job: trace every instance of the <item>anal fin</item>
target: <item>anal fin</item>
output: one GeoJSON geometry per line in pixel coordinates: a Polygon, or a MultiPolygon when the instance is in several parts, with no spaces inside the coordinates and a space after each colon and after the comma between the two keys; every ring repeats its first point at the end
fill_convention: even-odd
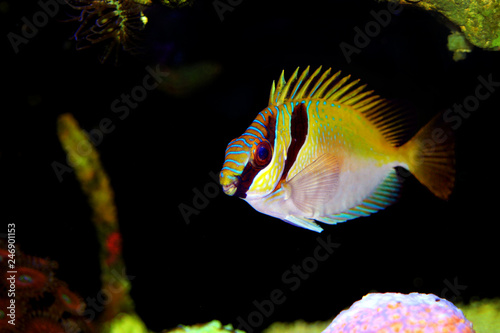
{"type": "Polygon", "coordinates": [[[292,215],[288,215],[284,220],[286,222],[294,225],[300,227],[314,231],[319,232],[321,232],[323,229],[311,219],[296,216],[292,215]]]}

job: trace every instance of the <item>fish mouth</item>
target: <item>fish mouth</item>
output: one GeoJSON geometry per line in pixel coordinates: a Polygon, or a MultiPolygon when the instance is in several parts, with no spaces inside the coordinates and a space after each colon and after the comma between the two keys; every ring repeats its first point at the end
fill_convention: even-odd
{"type": "Polygon", "coordinates": [[[226,195],[233,196],[236,192],[238,188],[239,182],[239,177],[237,178],[235,178],[231,183],[226,185],[222,185],[223,190],[226,195]]]}
{"type": "Polygon", "coordinates": [[[237,189],[237,185],[234,183],[232,183],[228,185],[223,185],[222,187],[225,194],[228,195],[233,196],[235,193],[237,189]]]}

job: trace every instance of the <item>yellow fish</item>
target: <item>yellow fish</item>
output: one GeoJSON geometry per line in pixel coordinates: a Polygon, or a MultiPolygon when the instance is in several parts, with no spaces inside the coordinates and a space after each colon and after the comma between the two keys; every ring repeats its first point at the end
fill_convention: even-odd
{"type": "Polygon", "coordinates": [[[365,89],[365,85],[359,85],[359,80],[350,80],[350,76],[340,78],[340,71],[330,76],[331,68],[321,74],[321,67],[309,76],[309,67],[298,76],[298,68],[287,82],[282,73],[277,85],[273,82],[268,107],[261,111],[243,134],[229,143],[225,153],[225,160],[219,177],[224,193],[242,198],[258,211],[304,228],[319,232],[323,230],[314,220],[329,224],[333,224],[368,215],[389,206],[397,199],[401,181],[395,170],[398,166],[407,169],[424,185],[439,198],[447,199],[451,194],[455,178],[454,140],[439,115],[422,128],[408,142],[403,142],[410,128],[407,117],[401,108],[365,89]]]}

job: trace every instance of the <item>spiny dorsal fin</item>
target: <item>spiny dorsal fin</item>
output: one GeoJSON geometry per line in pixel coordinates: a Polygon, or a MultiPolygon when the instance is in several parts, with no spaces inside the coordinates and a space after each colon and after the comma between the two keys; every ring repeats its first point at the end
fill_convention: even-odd
{"type": "Polygon", "coordinates": [[[321,99],[348,106],[363,115],[375,125],[389,142],[395,146],[401,145],[407,137],[411,122],[409,121],[410,115],[404,108],[373,94],[373,90],[365,91],[366,85],[359,85],[359,79],[350,81],[350,75],[343,77],[340,76],[341,70],[330,76],[331,68],[327,70],[318,78],[320,72],[322,67],[320,67],[309,76],[309,65],[302,73],[298,77],[299,69],[298,67],[287,82],[284,78],[284,71],[282,71],[277,87],[273,81],[269,101],[269,106],[277,106],[289,102],[294,102],[306,99],[321,99]]]}

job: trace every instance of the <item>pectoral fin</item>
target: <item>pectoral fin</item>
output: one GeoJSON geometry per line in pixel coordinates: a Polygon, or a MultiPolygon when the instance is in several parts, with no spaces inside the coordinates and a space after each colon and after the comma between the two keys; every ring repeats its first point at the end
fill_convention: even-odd
{"type": "Polygon", "coordinates": [[[282,184],[285,196],[285,200],[292,200],[296,207],[300,209],[305,214],[312,215],[317,207],[323,204],[334,194],[338,187],[340,171],[340,159],[336,156],[332,154],[324,154],[319,157],[313,162],[298,173],[290,180],[282,184]]]}

